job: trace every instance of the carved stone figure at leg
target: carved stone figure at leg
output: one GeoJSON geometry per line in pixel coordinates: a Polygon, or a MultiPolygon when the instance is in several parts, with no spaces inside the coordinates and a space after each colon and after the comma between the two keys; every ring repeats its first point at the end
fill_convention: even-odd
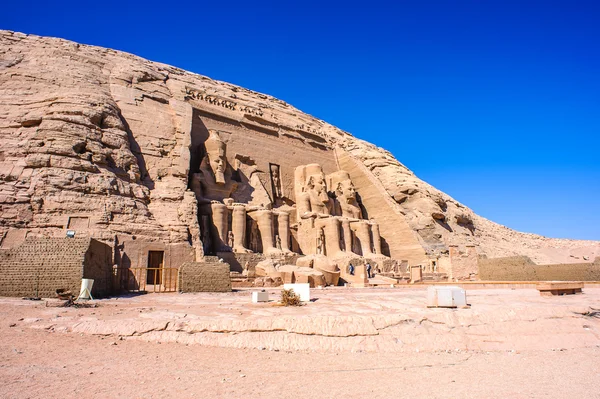
{"type": "Polygon", "coordinates": [[[273,218],[273,212],[269,210],[257,210],[255,214],[261,237],[263,249],[263,253],[267,254],[280,253],[281,251],[277,249],[274,245],[273,218]]]}
{"type": "Polygon", "coordinates": [[[289,221],[289,213],[285,212],[276,212],[278,224],[278,235],[280,242],[280,249],[285,253],[290,253],[289,236],[290,232],[289,221]]]}
{"type": "Polygon", "coordinates": [[[249,241],[250,249],[255,252],[260,252],[259,238],[260,234],[256,220],[252,220],[251,223],[250,234],[249,241]]]}
{"type": "Polygon", "coordinates": [[[232,248],[233,248],[234,244],[234,235],[232,231],[229,231],[228,234],[228,246],[232,248]]]}
{"type": "Polygon", "coordinates": [[[212,242],[209,215],[201,215],[202,225],[202,238],[203,250],[205,254],[212,253],[212,242]]]}
{"type": "Polygon", "coordinates": [[[368,256],[373,254],[371,249],[370,226],[366,221],[359,221],[357,222],[351,223],[351,227],[352,227],[360,244],[362,256],[368,256]]]}
{"type": "Polygon", "coordinates": [[[373,240],[373,249],[374,253],[378,255],[382,255],[381,244],[381,239],[378,225],[372,218],[370,222],[371,227],[371,231],[373,240]]]}
{"type": "Polygon", "coordinates": [[[324,255],[325,253],[325,238],[324,233],[322,228],[318,228],[317,230],[316,239],[316,254],[319,255],[324,255]]]}
{"type": "Polygon", "coordinates": [[[352,244],[353,240],[352,237],[352,233],[350,225],[350,220],[346,218],[342,218],[341,221],[343,234],[344,250],[347,254],[353,252],[352,244]]]}
{"type": "Polygon", "coordinates": [[[330,216],[326,218],[319,218],[315,220],[315,225],[323,231],[325,239],[325,255],[332,257],[336,257],[345,256],[345,253],[341,250],[340,245],[340,218],[330,216]]]}
{"type": "Polygon", "coordinates": [[[228,211],[227,206],[223,204],[216,201],[211,202],[211,207],[213,223],[216,229],[216,233],[213,237],[214,243],[215,241],[217,251],[225,251],[230,250],[226,244],[227,240],[228,224],[228,211]]]}
{"type": "Polygon", "coordinates": [[[245,253],[252,252],[245,247],[246,223],[246,210],[244,204],[234,204],[232,214],[232,227],[233,235],[234,239],[232,248],[234,252],[241,253],[245,253]]]}

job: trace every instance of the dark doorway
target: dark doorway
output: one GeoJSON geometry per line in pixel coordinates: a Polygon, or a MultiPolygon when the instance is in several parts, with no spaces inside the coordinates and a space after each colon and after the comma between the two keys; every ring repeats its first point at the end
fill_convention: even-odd
{"type": "Polygon", "coordinates": [[[164,251],[149,251],[148,256],[147,284],[154,285],[160,285],[162,280],[163,265],[164,255],[164,251]]]}

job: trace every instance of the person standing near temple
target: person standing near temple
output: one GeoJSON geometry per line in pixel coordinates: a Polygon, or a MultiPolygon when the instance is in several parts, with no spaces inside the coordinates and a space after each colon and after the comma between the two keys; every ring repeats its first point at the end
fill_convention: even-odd
{"type": "Polygon", "coordinates": [[[368,278],[372,278],[371,272],[372,268],[369,262],[367,262],[366,267],[367,274],[368,278]]]}

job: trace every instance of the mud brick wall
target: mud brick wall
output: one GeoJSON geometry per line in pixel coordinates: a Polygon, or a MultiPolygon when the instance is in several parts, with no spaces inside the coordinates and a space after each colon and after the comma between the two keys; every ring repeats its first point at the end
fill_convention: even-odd
{"type": "Polygon", "coordinates": [[[519,256],[512,257],[489,259],[483,258],[479,259],[479,265],[480,279],[486,281],[600,281],[600,258],[598,258],[592,263],[537,265],[527,257],[519,256]]]}
{"type": "Polygon", "coordinates": [[[0,296],[25,297],[32,297],[36,296],[52,298],[56,296],[56,290],[61,288],[69,290],[75,295],[79,294],[82,278],[94,278],[95,282],[91,295],[100,296],[106,294],[109,288],[109,275],[104,270],[109,271],[111,250],[109,246],[89,238],[33,238],[27,240],[19,246],[0,252],[0,296]]]}
{"type": "Polygon", "coordinates": [[[179,267],[179,292],[231,292],[230,266],[228,263],[216,262],[187,262],[179,267]]]}
{"type": "Polygon", "coordinates": [[[219,252],[217,254],[218,258],[222,258],[225,262],[229,263],[232,272],[242,272],[245,268],[246,262],[248,265],[249,275],[254,276],[254,272],[256,264],[257,264],[265,259],[265,255],[258,253],[248,253],[248,254],[229,252],[219,252]]]}

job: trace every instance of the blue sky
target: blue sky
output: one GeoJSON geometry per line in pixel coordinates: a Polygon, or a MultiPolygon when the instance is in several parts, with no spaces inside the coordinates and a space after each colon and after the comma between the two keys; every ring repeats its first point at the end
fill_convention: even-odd
{"type": "Polygon", "coordinates": [[[108,0],[88,5],[81,1],[11,2],[3,5],[0,28],[51,36],[125,51],[279,97],[300,109],[391,151],[397,158],[422,178],[487,218],[517,230],[556,237],[600,240],[600,1],[450,1],[344,2],[330,1],[275,2],[247,1],[142,2],[138,4],[108,0]]]}

